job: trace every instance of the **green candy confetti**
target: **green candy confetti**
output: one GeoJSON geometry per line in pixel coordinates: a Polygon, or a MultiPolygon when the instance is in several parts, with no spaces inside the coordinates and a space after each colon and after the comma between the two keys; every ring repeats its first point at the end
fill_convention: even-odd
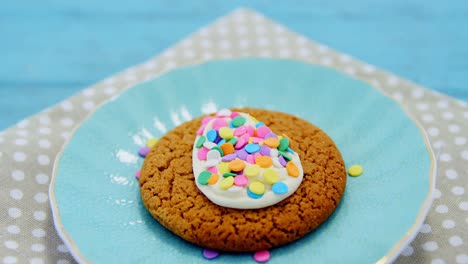
{"type": "Polygon", "coordinates": [[[201,148],[206,140],[206,137],[204,136],[199,136],[201,137],[197,140],[196,144],[196,148],[201,148]]]}
{"type": "Polygon", "coordinates": [[[211,176],[211,172],[207,171],[204,171],[200,173],[198,177],[198,183],[203,184],[201,185],[206,185],[208,184],[208,180],[209,180],[211,176]]]}

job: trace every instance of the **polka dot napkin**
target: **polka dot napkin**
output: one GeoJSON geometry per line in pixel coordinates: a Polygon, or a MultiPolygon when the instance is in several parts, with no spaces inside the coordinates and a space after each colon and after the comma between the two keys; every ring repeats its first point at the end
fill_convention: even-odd
{"type": "Polygon", "coordinates": [[[66,247],[59,238],[54,230],[48,199],[48,190],[54,159],[72,129],[77,125],[102,102],[130,86],[179,66],[215,59],[245,57],[260,57],[289,58],[334,68],[368,82],[393,98],[411,113],[427,131],[432,145],[439,158],[434,202],[425,222],[415,240],[404,250],[396,263],[468,263],[468,147],[468,104],[423,88],[372,66],[318,44],[285,28],[250,10],[239,9],[197,32],[155,58],[109,78],[95,85],[49,109],[19,123],[15,126],[0,133],[0,214],[0,262],[5,263],[74,263],[66,247]]]}

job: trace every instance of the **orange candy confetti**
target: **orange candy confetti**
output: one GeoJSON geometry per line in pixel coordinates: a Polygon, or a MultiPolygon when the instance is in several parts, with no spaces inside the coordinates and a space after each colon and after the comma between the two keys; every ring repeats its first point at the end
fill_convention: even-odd
{"type": "Polygon", "coordinates": [[[229,168],[231,171],[238,172],[243,170],[245,166],[245,163],[241,160],[237,159],[230,162],[229,163],[229,168]]]}
{"type": "Polygon", "coordinates": [[[211,176],[208,180],[208,184],[212,185],[216,184],[219,178],[219,175],[214,173],[213,172],[211,176]]]}
{"type": "Polygon", "coordinates": [[[263,168],[267,168],[271,166],[272,165],[272,161],[271,157],[267,156],[259,156],[255,159],[255,163],[261,167],[263,168]]]}
{"type": "Polygon", "coordinates": [[[263,141],[265,145],[266,145],[272,148],[277,148],[279,145],[279,140],[275,138],[271,137],[272,138],[268,138],[263,141]]]}
{"type": "Polygon", "coordinates": [[[230,143],[225,143],[220,146],[220,147],[222,150],[224,155],[226,155],[234,153],[235,150],[233,145],[230,143]]]}
{"type": "Polygon", "coordinates": [[[301,174],[300,173],[298,168],[293,162],[289,161],[286,166],[286,169],[289,175],[293,177],[297,177],[301,174]]]}

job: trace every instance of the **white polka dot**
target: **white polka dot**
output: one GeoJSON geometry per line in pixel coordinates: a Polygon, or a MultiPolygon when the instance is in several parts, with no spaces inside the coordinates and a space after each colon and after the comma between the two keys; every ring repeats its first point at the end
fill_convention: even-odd
{"type": "Polygon", "coordinates": [[[7,227],[7,229],[8,233],[13,234],[19,234],[21,230],[20,229],[18,226],[14,225],[11,225],[7,227]]]}
{"type": "Polygon", "coordinates": [[[22,162],[26,160],[26,154],[23,152],[15,152],[13,156],[14,160],[18,162],[22,162]]]}
{"type": "Polygon", "coordinates": [[[458,195],[463,195],[465,190],[464,189],[464,188],[460,186],[456,186],[454,187],[453,187],[451,191],[452,191],[453,194],[458,195]]]}
{"type": "Polygon", "coordinates": [[[74,121],[70,118],[65,118],[61,119],[61,124],[66,127],[69,127],[73,125],[74,121]]]}
{"type": "Polygon", "coordinates": [[[421,233],[425,233],[426,234],[431,232],[432,230],[430,225],[426,224],[425,224],[421,226],[420,231],[421,233]]]}
{"type": "Polygon", "coordinates": [[[25,139],[23,138],[20,138],[16,139],[14,143],[16,144],[14,145],[22,146],[27,144],[29,142],[25,139]]]}
{"type": "Polygon", "coordinates": [[[434,137],[438,136],[440,132],[438,128],[434,127],[430,127],[427,131],[429,135],[434,137]]]}
{"type": "Polygon", "coordinates": [[[171,61],[166,62],[164,66],[165,69],[169,70],[173,69],[177,67],[177,63],[176,62],[171,60],[171,61]]]}
{"type": "Polygon", "coordinates": [[[39,203],[45,203],[48,199],[48,195],[46,193],[40,192],[41,193],[37,193],[34,197],[35,201],[39,203]]]}
{"type": "Polygon", "coordinates": [[[363,71],[368,74],[370,73],[373,73],[375,71],[375,67],[372,65],[366,64],[365,66],[364,64],[363,71]]]}
{"type": "Polygon", "coordinates": [[[40,258],[32,258],[29,263],[32,264],[44,264],[44,260],[40,258]]]}
{"type": "Polygon", "coordinates": [[[439,213],[444,214],[448,212],[448,207],[445,205],[440,205],[436,207],[436,211],[439,213]]]}
{"type": "Polygon", "coordinates": [[[442,140],[438,140],[434,142],[433,145],[434,148],[439,149],[445,146],[445,142],[442,140]]]}
{"type": "Polygon", "coordinates": [[[6,264],[10,264],[17,263],[17,258],[13,256],[7,256],[3,258],[3,263],[6,264]]]}
{"type": "Polygon", "coordinates": [[[404,256],[411,256],[413,254],[414,250],[412,246],[408,245],[402,252],[401,254],[404,256]]]}
{"type": "Polygon", "coordinates": [[[213,54],[209,52],[206,52],[202,54],[202,58],[206,60],[212,59],[214,56],[213,54]]]}
{"type": "Polygon", "coordinates": [[[83,90],[83,93],[82,91],[83,95],[85,95],[86,97],[90,97],[94,95],[95,94],[95,90],[91,88],[90,88],[83,90]]]}
{"type": "Polygon", "coordinates": [[[422,120],[426,122],[432,122],[434,119],[433,115],[429,114],[425,114],[422,116],[422,120]]]}
{"type": "Polygon", "coordinates": [[[310,50],[307,48],[300,48],[298,52],[300,55],[305,57],[310,55],[312,53],[311,50],[310,50]]]}
{"type": "Polygon", "coordinates": [[[467,139],[464,137],[456,137],[455,140],[455,144],[458,145],[465,145],[467,143],[467,139]]]}
{"type": "Polygon", "coordinates": [[[38,221],[42,221],[46,219],[47,215],[44,211],[35,211],[33,214],[34,219],[38,221]]]}
{"type": "Polygon", "coordinates": [[[58,251],[62,253],[66,253],[68,252],[68,248],[63,244],[61,244],[57,246],[57,251],[58,251]]]}
{"type": "Polygon", "coordinates": [[[32,250],[35,252],[40,252],[44,251],[45,247],[44,245],[39,243],[34,243],[36,244],[32,244],[31,249],[32,250]]]}
{"type": "Polygon", "coordinates": [[[212,41],[209,39],[202,39],[200,43],[200,45],[204,48],[208,48],[212,47],[212,41]]]}
{"type": "MultiPolygon", "coordinates": [[[[116,92],[116,88],[112,86],[108,86],[110,87],[106,87],[104,90],[104,93],[108,95],[111,95],[115,93],[116,92]]],[[[153,68],[155,67],[154,63],[149,63],[148,65],[147,63],[147,67],[149,65],[153,66],[153,68]]]]}
{"type": "Polygon", "coordinates": [[[137,79],[137,77],[133,71],[129,71],[128,73],[127,71],[123,77],[125,81],[130,82],[131,82],[137,79]]]}
{"type": "Polygon", "coordinates": [[[434,191],[433,195],[434,199],[439,199],[441,196],[441,191],[437,189],[434,189],[434,191]]]}
{"type": "Polygon", "coordinates": [[[308,41],[306,37],[302,36],[298,36],[296,39],[296,43],[300,45],[304,45],[308,43],[308,41]]]}
{"type": "Polygon", "coordinates": [[[26,136],[30,133],[26,130],[17,130],[16,133],[17,135],[22,136],[26,136]]]}
{"type": "Polygon", "coordinates": [[[4,138],[2,137],[0,137],[0,143],[3,143],[4,142],[4,138]]]}
{"type": "Polygon", "coordinates": [[[467,119],[468,119],[468,111],[467,111],[463,113],[464,118],[467,119]]]}
{"type": "Polygon", "coordinates": [[[239,42],[239,46],[243,49],[245,49],[249,47],[250,43],[251,42],[247,39],[241,39],[239,42]]]}
{"type": "Polygon", "coordinates": [[[16,200],[21,200],[23,196],[23,192],[21,190],[17,189],[12,189],[10,192],[10,197],[16,200]]]}
{"type": "Polygon", "coordinates": [[[459,208],[464,211],[468,211],[468,202],[464,201],[465,202],[460,202],[459,204],[459,208]]]}
{"type": "Polygon", "coordinates": [[[165,51],[162,54],[162,56],[167,58],[171,58],[175,56],[175,51],[173,49],[169,49],[165,51]]]}
{"type": "Polygon", "coordinates": [[[45,174],[41,173],[40,173],[35,176],[35,178],[37,183],[40,184],[47,184],[49,181],[49,176],[45,174]]]}
{"type": "Polygon", "coordinates": [[[187,58],[194,58],[196,55],[194,51],[190,49],[185,50],[183,52],[183,56],[187,58]]]}
{"type": "Polygon", "coordinates": [[[222,49],[226,50],[231,48],[232,45],[231,44],[229,40],[220,40],[219,43],[218,43],[221,48],[222,49]]]}
{"type": "Polygon", "coordinates": [[[344,70],[347,74],[354,76],[356,73],[356,69],[354,67],[350,66],[346,66],[344,70]]]}
{"type": "Polygon", "coordinates": [[[439,258],[435,259],[434,258],[431,262],[431,264],[443,264],[447,263],[443,260],[439,258]]]}
{"type": "Polygon", "coordinates": [[[452,246],[457,247],[463,244],[463,239],[461,237],[454,235],[456,236],[453,236],[449,238],[449,242],[452,246]]]}
{"type": "Polygon", "coordinates": [[[438,249],[438,244],[434,241],[429,241],[423,244],[423,249],[426,251],[432,252],[438,249]]]}
{"type": "Polygon", "coordinates": [[[22,215],[22,211],[18,208],[9,208],[8,211],[9,216],[12,218],[17,218],[21,216],[22,215]]]}
{"type": "Polygon", "coordinates": [[[266,46],[270,45],[270,43],[268,39],[266,38],[258,38],[256,42],[258,46],[266,46]]]}
{"type": "Polygon", "coordinates": [[[440,156],[440,160],[446,162],[448,162],[452,160],[452,158],[450,154],[446,153],[442,153],[440,156]]]}
{"type": "Polygon", "coordinates": [[[69,264],[70,262],[68,260],[64,259],[59,259],[57,262],[57,264],[69,264]]]}
{"type": "Polygon", "coordinates": [[[454,118],[454,114],[451,112],[444,112],[442,115],[443,119],[448,120],[452,120],[454,118]]]}
{"type": "Polygon", "coordinates": [[[47,135],[51,133],[51,129],[48,127],[40,127],[38,130],[39,133],[42,134],[47,135]]]}
{"type": "Polygon", "coordinates": [[[266,31],[265,27],[260,25],[257,25],[255,28],[256,33],[259,35],[263,35],[266,31]]]}
{"type": "Polygon", "coordinates": [[[193,41],[190,39],[186,39],[182,42],[182,46],[187,47],[191,47],[193,45],[193,41]]]}
{"type": "Polygon", "coordinates": [[[411,93],[413,98],[419,99],[420,98],[424,96],[424,90],[420,89],[414,89],[411,93]]]}
{"type": "Polygon", "coordinates": [[[286,31],[286,30],[283,26],[279,25],[277,25],[274,27],[274,31],[277,33],[282,33],[286,31]]]}
{"type": "Polygon", "coordinates": [[[320,59],[320,63],[326,66],[331,65],[333,62],[331,58],[329,57],[324,57],[320,59]]]}
{"type": "Polygon", "coordinates": [[[6,248],[14,250],[18,248],[18,246],[19,246],[17,242],[13,240],[6,240],[4,244],[6,248]]]}
{"type": "Polygon", "coordinates": [[[416,106],[417,109],[423,111],[427,110],[429,107],[427,103],[417,103],[416,106]]]}
{"type": "Polygon", "coordinates": [[[287,49],[281,49],[279,52],[279,56],[283,58],[288,57],[292,56],[291,55],[291,51],[287,49]]]}
{"type": "Polygon", "coordinates": [[[24,128],[28,126],[29,125],[29,121],[27,120],[24,120],[20,121],[18,124],[17,122],[17,127],[22,128],[24,128]]]}
{"type": "Polygon", "coordinates": [[[387,79],[387,84],[390,86],[395,86],[399,83],[399,79],[396,76],[392,75],[387,79]]]}
{"type": "Polygon", "coordinates": [[[49,125],[51,122],[50,117],[46,115],[43,115],[39,117],[39,123],[43,125],[49,125]]]}
{"type": "Polygon", "coordinates": [[[67,111],[67,112],[72,110],[73,108],[73,106],[70,101],[62,101],[64,102],[60,103],[61,108],[66,111],[67,111]]]}
{"type": "Polygon", "coordinates": [[[37,158],[38,163],[41,165],[46,166],[44,165],[49,165],[50,163],[50,158],[46,155],[39,155],[37,158]]]}
{"type": "Polygon", "coordinates": [[[445,229],[450,229],[454,228],[456,224],[455,223],[453,220],[449,219],[445,220],[444,220],[442,224],[442,227],[445,229]]]}
{"type": "Polygon", "coordinates": [[[442,100],[437,102],[437,107],[442,108],[447,108],[448,106],[448,101],[446,100],[442,100]]]}
{"type": "Polygon", "coordinates": [[[449,131],[453,133],[458,133],[460,131],[460,127],[459,126],[455,124],[452,124],[448,126],[449,131]]]}
{"type": "Polygon", "coordinates": [[[468,255],[466,254],[460,254],[456,256],[456,260],[457,264],[467,264],[468,262],[468,255]]]}
{"type": "Polygon", "coordinates": [[[260,56],[265,57],[271,57],[272,55],[272,53],[268,50],[264,50],[260,51],[260,56]]]}
{"type": "Polygon", "coordinates": [[[398,101],[402,101],[403,99],[404,98],[402,93],[400,92],[396,92],[394,93],[393,94],[393,98],[398,101]]]}
{"type": "Polygon", "coordinates": [[[24,172],[19,170],[14,170],[11,175],[12,178],[16,181],[20,181],[24,180],[25,176],[24,172]]]}
{"type": "Polygon", "coordinates": [[[40,139],[38,142],[38,143],[40,147],[45,149],[49,149],[51,145],[50,141],[46,139],[40,139]]]}
{"type": "Polygon", "coordinates": [[[464,160],[468,160],[468,150],[465,150],[461,152],[461,156],[464,160]]]}
{"type": "Polygon", "coordinates": [[[61,136],[64,140],[68,140],[68,139],[70,135],[70,133],[68,132],[63,132],[62,134],[61,132],[61,136]]]}
{"type": "Polygon", "coordinates": [[[83,101],[82,108],[86,110],[91,110],[94,106],[95,105],[93,101],[85,101],[84,103],[83,101]]]}
{"type": "Polygon", "coordinates": [[[32,234],[33,236],[38,238],[45,237],[46,233],[43,229],[39,228],[32,230],[32,234]]]}
{"type": "Polygon", "coordinates": [[[445,173],[447,177],[448,178],[452,180],[456,179],[458,178],[458,174],[457,171],[456,171],[453,169],[447,169],[445,172],[445,173]]]}
{"type": "Polygon", "coordinates": [[[240,25],[236,27],[235,30],[238,35],[244,35],[248,32],[248,28],[246,26],[240,25]]]}

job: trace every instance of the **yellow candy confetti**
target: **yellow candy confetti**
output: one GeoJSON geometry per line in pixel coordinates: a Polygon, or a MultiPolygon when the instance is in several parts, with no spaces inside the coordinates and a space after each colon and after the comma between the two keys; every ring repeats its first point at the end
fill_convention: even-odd
{"type": "Polygon", "coordinates": [[[219,182],[219,187],[224,190],[225,190],[229,189],[232,185],[233,187],[234,181],[234,177],[230,176],[225,178],[219,182]]]}
{"type": "Polygon", "coordinates": [[[230,172],[229,165],[230,164],[226,162],[223,162],[219,163],[217,167],[218,169],[219,174],[222,175],[225,173],[226,173],[230,172]]]}
{"type": "Polygon", "coordinates": [[[349,167],[348,172],[349,175],[355,177],[359,176],[363,173],[363,169],[362,166],[358,165],[351,165],[353,166],[349,167]]]}
{"type": "Polygon", "coordinates": [[[150,147],[151,148],[160,140],[157,138],[152,138],[150,139],[146,142],[146,146],[150,147]]]}
{"type": "Polygon", "coordinates": [[[279,181],[279,175],[275,170],[271,169],[265,169],[263,173],[263,177],[266,183],[267,182],[269,184],[273,184],[279,181]]]}
{"type": "Polygon", "coordinates": [[[248,165],[244,170],[244,174],[249,177],[253,177],[257,176],[260,172],[260,167],[257,165],[248,165]]]}
{"type": "Polygon", "coordinates": [[[265,186],[262,182],[258,181],[253,181],[249,186],[249,190],[253,193],[259,195],[265,193],[265,186]]]}
{"type": "Polygon", "coordinates": [[[228,127],[222,127],[221,129],[220,127],[219,133],[220,137],[224,139],[228,140],[234,137],[234,133],[233,130],[228,127]]]}

